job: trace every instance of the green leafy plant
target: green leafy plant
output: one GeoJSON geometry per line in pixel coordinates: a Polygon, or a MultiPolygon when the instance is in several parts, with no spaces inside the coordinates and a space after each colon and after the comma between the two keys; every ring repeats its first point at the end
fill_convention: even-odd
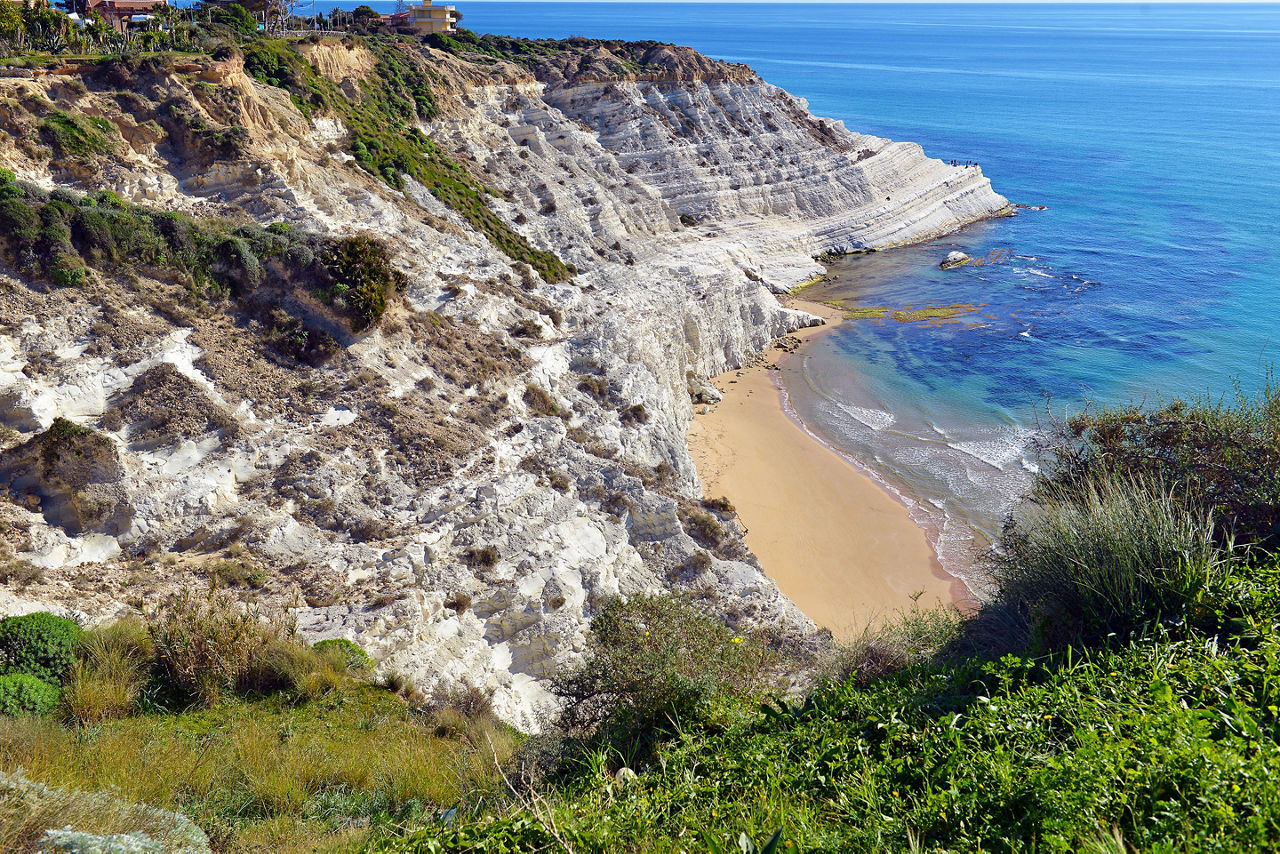
{"type": "Polygon", "coordinates": [[[356,327],[361,328],[376,324],[385,312],[388,299],[406,286],[405,276],[391,266],[389,253],[384,243],[370,235],[357,235],[339,240],[325,257],[324,264],[333,282],[324,292],[328,301],[334,304],[348,306],[353,314],[356,327]]]}
{"type": "Polygon", "coordinates": [[[13,716],[26,714],[43,715],[52,711],[57,705],[59,697],[58,687],[29,674],[19,672],[0,675],[0,715],[13,716]]]}
{"type": "Polygon", "coordinates": [[[45,612],[36,613],[0,619],[0,665],[5,673],[24,673],[52,684],[57,684],[73,662],[83,631],[74,621],[45,612]]]}

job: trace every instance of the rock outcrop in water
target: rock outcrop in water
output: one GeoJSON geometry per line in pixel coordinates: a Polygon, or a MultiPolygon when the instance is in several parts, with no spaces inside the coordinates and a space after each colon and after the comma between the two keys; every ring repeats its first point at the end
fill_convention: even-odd
{"type": "MultiPolygon", "coordinates": [[[[694,401],[711,395],[704,379],[738,365],[774,337],[815,320],[781,307],[773,296],[820,272],[814,254],[927,240],[1006,209],[981,172],[928,159],[918,146],[852,133],[741,66],[715,62],[684,48],[579,41],[517,61],[406,46],[433,74],[437,113],[421,127],[438,149],[495,190],[486,206],[521,237],[577,268],[572,279],[551,284],[502,253],[470,219],[409,178],[402,193],[352,163],[350,128],[323,109],[305,117],[286,92],[248,77],[238,59],[134,67],[125,79],[87,68],[0,78],[0,165],[48,190],[112,191],[135,203],[192,214],[275,222],[336,238],[366,229],[388,238],[408,286],[378,326],[356,334],[329,324],[329,349],[302,353],[281,343],[296,322],[232,295],[223,304],[193,303],[189,289],[151,269],[91,272],[82,288],[53,288],[11,266],[0,274],[0,469],[9,500],[0,502],[0,560],[33,565],[25,587],[0,590],[0,611],[54,606],[96,619],[155,604],[180,587],[229,576],[266,604],[294,608],[308,638],[354,637],[388,670],[406,671],[428,692],[471,686],[493,693],[496,711],[530,729],[548,700],[543,681],[575,658],[594,609],[615,593],[684,589],[733,622],[769,626],[781,642],[810,643],[816,632],[747,554],[732,518],[699,507],[700,485],[684,440],[694,401]],[[98,157],[62,151],[45,130],[53,112],[92,119],[107,141],[98,157]],[[57,442],[88,448],[72,466],[57,442]]],[[[381,61],[358,41],[299,44],[312,69],[357,102],[381,61]]],[[[310,306],[312,325],[329,316],[310,306]]]]}

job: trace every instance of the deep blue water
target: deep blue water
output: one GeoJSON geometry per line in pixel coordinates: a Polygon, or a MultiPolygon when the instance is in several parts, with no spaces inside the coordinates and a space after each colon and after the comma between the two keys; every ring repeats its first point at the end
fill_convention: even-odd
{"type": "Polygon", "coordinates": [[[850,129],[920,143],[932,157],[978,161],[997,190],[1014,201],[1048,209],[986,223],[935,244],[852,259],[817,296],[871,306],[976,304],[981,310],[947,325],[852,320],[814,344],[785,377],[794,407],[808,426],[870,467],[912,504],[952,570],[962,570],[972,530],[991,533],[1034,465],[1022,446],[1045,414],[1077,411],[1087,400],[1101,404],[1231,391],[1233,379],[1253,389],[1276,352],[1272,342],[1280,323],[1280,5],[901,5],[456,2],[474,31],[543,37],[585,36],[655,39],[686,44],[718,58],[749,63],[766,79],[808,100],[814,113],[844,120],[850,129]],[[941,272],[936,263],[952,247],[983,256],[998,248],[1010,252],[1003,263],[941,272]]]}

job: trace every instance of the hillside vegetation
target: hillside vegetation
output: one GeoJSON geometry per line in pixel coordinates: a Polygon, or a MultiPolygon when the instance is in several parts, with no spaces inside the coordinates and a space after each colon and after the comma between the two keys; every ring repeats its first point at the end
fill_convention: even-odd
{"type": "Polygon", "coordinates": [[[286,617],[244,609],[222,591],[170,601],[147,616],[83,631],[69,620],[42,613],[0,620],[0,768],[61,791],[29,802],[23,790],[0,778],[0,850],[31,850],[46,829],[67,826],[98,834],[141,832],[165,845],[177,845],[186,828],[152,817],[140,825],[138,812],[77,796],[77,792],[107,792],[120,801],[186,813],[219,851],[305,851],[356,845],[376,829],[501,793],[498,764],[511,754],[512,732],[493,718],[483,696],[424,697],[402,676],[374,682],[370,657],[348,640],[301,643],[286,617]]]}

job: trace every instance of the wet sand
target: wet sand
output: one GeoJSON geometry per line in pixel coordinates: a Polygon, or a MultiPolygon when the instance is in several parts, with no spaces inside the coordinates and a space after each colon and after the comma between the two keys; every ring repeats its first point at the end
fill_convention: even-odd
{"type": "MultiPolygon", "coordinates": [[[[870,623],[911,607],[914,599],[923,607],[965,599],[964,585],[943,572],[923,531],[913,522],[905,505],[850,462],[804,430],[784,409],[783,397],[771,367],[790,355],[771,345],[760,364],[722,375],[714,381],[725,397],[706,414],[696,414],[688,439],[707,497],[727,496],[747,530],[746,541],[767,573],[806,615],[844,640],[853,637],[870,623]]],[[[791,299],[788,305],[825,317],[829,325],[801,330],[790,337],[806,340],[840,323],[840,312],[828,306],[791,299]]]]}

